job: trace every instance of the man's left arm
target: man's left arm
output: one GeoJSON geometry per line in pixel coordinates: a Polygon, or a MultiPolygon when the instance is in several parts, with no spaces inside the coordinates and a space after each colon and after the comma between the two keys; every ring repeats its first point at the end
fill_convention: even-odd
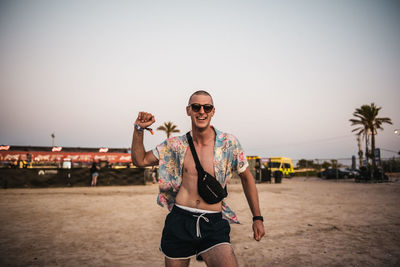
{"type": "MultiPolygon", "coordinates": [[[[253,176],[250,172],[248,166],[245,171],[239,174],[244,192],[253,216],[261,216],[261,210],[260,212],[258,193],[253,176]]],[[[264,226],[262,220],[254,220],[253,223],[254,240],[260,241],[265,234],[264,226]]]]}

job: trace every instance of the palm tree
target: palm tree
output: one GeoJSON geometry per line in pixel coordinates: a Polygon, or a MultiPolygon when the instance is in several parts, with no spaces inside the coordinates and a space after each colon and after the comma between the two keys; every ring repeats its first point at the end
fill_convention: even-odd
{"type": "Polygon", "coordinates": [[[180,132],[180,130],[176,128],[178,127],[171,122],[164,122],[164,125],[162,126],[160,126],[156,129],[159,130],[166,132],[167,136],[168,139],[172,133],[176,133],[180,132]]]}
{"type": "Polygon", "coordinates": [[[360,107],[362,108],[357,108],[356,111],[352,115],[358,119],[350,119],[350,121],[352,126],[356,125],[360,127],[358,127],[352,130],[352,132],[358,131],[356,136],[363,136],[365,140],[365,151],[366,149],[365,155],[367,164],[368,166],[368,160],[369,154],[368,150],[369,136],[369,132],[368,125],[366,117],[368,117],[364,114],[368,114],[368,105],[364,105],[360,107]]]}
{"type": "Polygon", "coordinates": [[[368,157],[372,158],[372,165],[374,170],[376,166],[375,157],[375,135],[377,134],[377,130],[383,130],[382,125],[384,123],[392,124],[391,119],[387,117],[381,118],[377,117],[381,107],[377,107],[373,102],[371,105],[363,105],[359,108],[357,108],[353,115],[357,119],[350,119],[351,125],[359,125],[359,127],[352,130],[354,131],[358,131],[358,135],[363,133],[366,141],[366,157],[368,162],[368,157]],[[371,151],[372,152],[368,153],[368,148],[369,134],[371,137],[371,151]]]}

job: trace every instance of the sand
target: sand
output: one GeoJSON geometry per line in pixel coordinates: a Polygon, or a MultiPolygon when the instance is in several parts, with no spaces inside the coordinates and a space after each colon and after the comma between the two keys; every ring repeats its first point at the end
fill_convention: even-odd
{"type": "MultiPolygon", "coordinates": [[[[363,266],[367,265],[382,266],[400,266],[400,182],[378,184],[357,184],[351,181],[334,181],[301,177],[290,179],[283,179],[283,184],[257,184],[267,235],[262,241],[257,242],[252,239],[251,215],[240,184],[230,184],[228,202],[237,213],[242,224],[232,226],[231,241],[240,266],[363,266]]],[[[163,256],[158,249],[163,225],[167,210],[158,206],[155,201],[157,185],[140,186],[80,188],[14,189],[0,190],[0,266],[163,266],[164,262],[163,256]]],[[[205,266],[205,264],[192,259],[191,266],[205,266]]]]}

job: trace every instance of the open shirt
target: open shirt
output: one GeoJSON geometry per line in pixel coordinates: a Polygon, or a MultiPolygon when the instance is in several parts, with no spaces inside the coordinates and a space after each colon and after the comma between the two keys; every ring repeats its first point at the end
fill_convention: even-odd
{"type": "MultiPolygon", "coordinates": [[[[185,155],[189,145],[185,134],[180,136],[167,139],[151,151],[159,161],[159,193],[157,199],[158,204],[171,210],[175,203],[178,192],[182,182],[182,172],[185,155]]],[[[243,150],[239,142],[236,137],[230,134],[221,132],[213,127],[216,134],[214,150],[214,167],[215,177],[224,188],[235,170],[240,174],[245,171],[248,166],[247,160],[243,150]]],[[[239,223],[236,215],[223,200],[222,203],[222,214],[224,218],[234,223],[239,223]]]]}

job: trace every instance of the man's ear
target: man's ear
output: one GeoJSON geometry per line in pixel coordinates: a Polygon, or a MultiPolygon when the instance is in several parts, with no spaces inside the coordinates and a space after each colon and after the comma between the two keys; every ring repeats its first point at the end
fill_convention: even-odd
{"type": "Polygon", "coordinates": [[[213,110],[211,113],[211,117],[213,117],[215,113],[215,106],[213,110]]]}
{"type": "Polygon", "coordinates": [[[191,116],[190,110],[190,106],[187,106],[186,108],[186,112],[188,116],[191,116]]]}

